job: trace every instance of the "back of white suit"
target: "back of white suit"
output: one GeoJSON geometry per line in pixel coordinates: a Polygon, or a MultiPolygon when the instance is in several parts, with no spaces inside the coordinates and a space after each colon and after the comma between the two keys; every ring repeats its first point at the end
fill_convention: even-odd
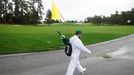
{"type": "Polygon", "coordinates": [[[91,54],[91,51],[86,48],[83,44],[81,40],[79,39],[77,35],[74,35],[74,36],[70,38],[70,42],[72,46],[72,53],[71,57],[74,58],[79,58],[80,52],[83,51],[87,52],[87,53],[91,54]]]}

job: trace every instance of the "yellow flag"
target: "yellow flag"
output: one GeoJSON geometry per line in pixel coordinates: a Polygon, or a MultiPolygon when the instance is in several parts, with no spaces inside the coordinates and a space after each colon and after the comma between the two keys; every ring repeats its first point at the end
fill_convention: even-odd
{"type": "Polygon", "coordinates": [[[55,3],[54,2],[53,0],[52,3],[52,18],[50,18],[56,20],[60,21],[61,15],[60,17],[60,13],[55,3]]]}

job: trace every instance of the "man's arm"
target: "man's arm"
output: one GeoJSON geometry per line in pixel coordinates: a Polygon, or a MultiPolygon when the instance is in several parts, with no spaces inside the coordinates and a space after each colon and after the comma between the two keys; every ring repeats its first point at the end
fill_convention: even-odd
{"type": "Polygon", "coordinates": [[[91,51],[87,49],[84,45],[81,40],[77,39],[79,40],[76,40],[76,46],[81,50],[90,54],[91,54],[91,51]]]}

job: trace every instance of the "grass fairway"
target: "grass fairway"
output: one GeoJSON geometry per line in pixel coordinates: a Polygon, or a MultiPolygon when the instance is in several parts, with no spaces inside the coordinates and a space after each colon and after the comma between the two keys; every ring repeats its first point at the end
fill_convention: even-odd
{"type": "Polygon", "coordinates": [[[44,25],[46,26],[41,25],[36,27],[37,26],[20,26],[4,25],[0,25],[0,54],[9,54],[13,53],[28,52],[46,51],[51,50],[55,50],[60,49],[64,47],[62,42],[59,37],[59,36],[56,31],[58,30],[65,34],[67,37],[71,37],[76,29],[81,29],[83,33],[82,40],[85,45],[89,45],[92,44],[109,40],[117,38],[131,34],[133,34],[134,32],[134,26],[98,26],[90,25],[86,24],[86,25],[66,24],[52,24],[54,25],[50,26],[44,25]]]}

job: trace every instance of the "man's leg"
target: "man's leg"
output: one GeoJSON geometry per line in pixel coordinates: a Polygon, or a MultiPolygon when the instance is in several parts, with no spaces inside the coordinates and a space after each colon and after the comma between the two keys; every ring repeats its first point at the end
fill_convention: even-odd
{"type": "Polygon", "coordinates": [[[81,66],[79,59],[77,63],[77,68],[80,72],[84,72],[86,69],[87,68],[83,68],[82,65],[81,66]]]}
{"type": "Polygon", "coordinates": [[[67,70],[66,75],[73,75],[75,68],[77,65],[77,61],[79,60],[72,58],[71,59],[67,70]]]}

